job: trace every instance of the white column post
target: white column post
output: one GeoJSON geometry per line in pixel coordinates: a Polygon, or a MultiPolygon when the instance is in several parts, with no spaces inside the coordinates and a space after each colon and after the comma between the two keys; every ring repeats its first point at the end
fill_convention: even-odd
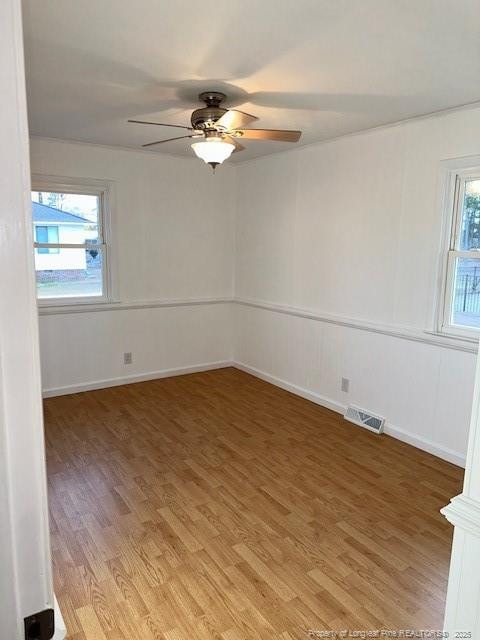
{"type": "Polygon", "coordinates": [[[29,155],[21,13],[21,0],[0,0],[0,335],[0,637],[4,640],[20,640],[25,637],[24,618],[54,607],[50,551],[39,358],[38,324],[33,259],[29,155]]]}
{"type": "Polygon", "coordinates": [[[476,377],[471,419],[464,485],[462,494],[453,498],[448,506],[444,507],[441,512],[455,527],[454,532],[444,627],[454,637],[454,632],[466,632],[472,634],[464,637],[480,640],[480,354],[477,360],[476,377]]]}

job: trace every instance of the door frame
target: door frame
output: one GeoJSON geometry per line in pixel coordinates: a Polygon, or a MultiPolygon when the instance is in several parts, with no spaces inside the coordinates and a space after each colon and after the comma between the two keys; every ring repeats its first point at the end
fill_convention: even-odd
{"type": "Polygon", "coordinates": [[[21,0],[3,0],[0,4],[0,82],[3,90],[0,105],[0,258],[0,525],[0,612],[2,623],[2,636],[9,640],[24,639],[24,618],[54,607],[48,513],[44,438],[41,395],[38,325],[32,243],[29,147],[25,87],[21,0]]]}

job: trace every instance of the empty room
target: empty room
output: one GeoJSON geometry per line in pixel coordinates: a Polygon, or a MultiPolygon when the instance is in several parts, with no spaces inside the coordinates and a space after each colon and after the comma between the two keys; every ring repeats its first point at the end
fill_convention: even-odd
{"type": "Polygon", "coordinates": [[[312,638],[480,638],[480,370],[476,375],[480,317],[480,6],[476,0],[234,0],[205,6],[189,0],[4,0],[0,5],[1,140],[0,273],[0,640],[298,640],[312,638]]]}

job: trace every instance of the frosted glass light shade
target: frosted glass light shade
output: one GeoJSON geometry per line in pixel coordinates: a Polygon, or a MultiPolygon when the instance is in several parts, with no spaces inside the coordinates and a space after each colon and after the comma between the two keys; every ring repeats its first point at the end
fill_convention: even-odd
{"type": "Polygon", "coordinates": [[[191,146],[195,154],[206,163],[220,164],[230,156],[236,147],[232,144],[217,138],[212,138],[199,142],[193,143],[191,146]]]}

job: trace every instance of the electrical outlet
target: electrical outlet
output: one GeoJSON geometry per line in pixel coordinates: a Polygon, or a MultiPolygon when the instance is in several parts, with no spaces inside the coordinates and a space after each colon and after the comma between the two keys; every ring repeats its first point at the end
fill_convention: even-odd
{"type": "Polygon", "coordinates": [[[344,392],[348,393],[349,389],[350,380],[342,377],[341,382],[341,388],[342,392],[344,392]]]}
{"type": "Polygon", "coordinates": [[[124,355],[124,364],[127,365],[132,364],[133,360],[132,356],[132,352],[125,352],[124,355]]]}

